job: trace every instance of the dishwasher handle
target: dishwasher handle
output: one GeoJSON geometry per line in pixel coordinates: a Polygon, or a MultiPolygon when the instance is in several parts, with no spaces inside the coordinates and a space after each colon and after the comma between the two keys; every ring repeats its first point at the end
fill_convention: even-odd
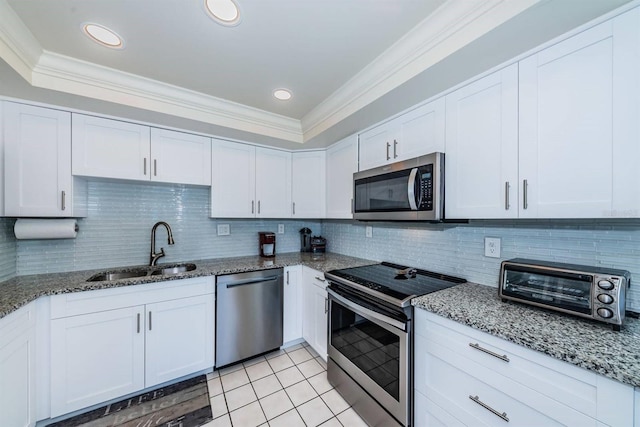
{"type": "Polygon", "coordinates": [[[270,277],[265,277],[249,279],[236,281],[231,282],[226,284],[226,288],[231,288],[235,287],[255,284],[277,280],[278,276],[268,276],[270,277]]]}

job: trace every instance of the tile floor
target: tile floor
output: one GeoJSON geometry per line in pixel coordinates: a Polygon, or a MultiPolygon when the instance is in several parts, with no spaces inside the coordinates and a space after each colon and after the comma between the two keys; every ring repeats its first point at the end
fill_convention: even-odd
{"type": "Polygon", "coordinates": [[[217,370],[208,375],[208,384],[214,420],[204,427],[245,427],[264,426],[277,427],[316,426],[331,427],[335,426],[366,427],[364,422],[328,382],[326,374],[326,364],[310,346],[305,342],[221,370],[217,370]]]}

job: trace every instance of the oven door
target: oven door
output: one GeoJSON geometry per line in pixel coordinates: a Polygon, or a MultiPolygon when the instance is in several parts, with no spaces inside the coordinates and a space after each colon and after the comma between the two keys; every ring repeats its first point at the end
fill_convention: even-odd
{"type": "Polygon", "coordinates": [[[328,356],[393,416],[404,425],[408,425],[410,416],[409,407],[409,322],[394,319],[372,309],[368,302],[361,305],[350,296],[346,297],[329,289],[329,323],[328,356]]]}

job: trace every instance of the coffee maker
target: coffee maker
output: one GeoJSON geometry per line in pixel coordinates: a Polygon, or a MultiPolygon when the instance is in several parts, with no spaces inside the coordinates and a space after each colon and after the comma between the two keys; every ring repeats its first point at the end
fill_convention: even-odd
{"type": "Polygon", "coordinates": [[[259,248],[261,257],[274,257],[276,250],[276,237],[275,233],[271,232],[259,232],[259,248]]]}
{"type": "Polygon", "coordinates": [[[311,233],[312,233],[311,229],[305,227],[305,228],[300,229],[301,247],[300,252],[311,252],[311,233]]]}

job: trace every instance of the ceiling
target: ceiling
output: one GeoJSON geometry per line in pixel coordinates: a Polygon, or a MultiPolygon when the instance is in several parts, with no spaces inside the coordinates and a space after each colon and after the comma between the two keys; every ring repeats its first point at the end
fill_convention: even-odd
{"type": "Polygon", "coordinates": [[[627,2],[629,0],[581,0],[578,8],[575,0],[240,0],[241,23],[228,28],[215,22],[205,13],[203,0],[0,0],[0,95],[53,103],[90,111],[287,148],[309,148],[324,146],[389,116],[627,2]],[[82,33],[82,24],[89,22],[105,25],[124,37],[125,48],[116,51],[96,44],[82,33]],[[285,102],[274,99],[271,91],[282,86],[293,91],[293,99],[285,102]]]}

